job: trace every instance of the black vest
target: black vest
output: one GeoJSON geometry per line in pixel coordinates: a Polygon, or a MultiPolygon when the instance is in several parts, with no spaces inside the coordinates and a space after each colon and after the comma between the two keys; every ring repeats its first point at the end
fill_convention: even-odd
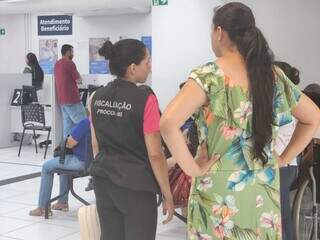
{"type": "Polygon", "coordinates": [[[117,79],[110,83],[106,86],[97,90],[91,102],[92,115],[92,119],[99,148],[99,152],[94,160],[90,169],[91,175],[95,176],[106,177],[114,183],[120,186],[135,190],[139,190],[151,192],[159,192],[159,187],[155,179],[149,160],[145,143],[143,129],[143,124],[144,110],[147,99],[151,92],[146,88],[142,87],[138,87],[134,84],[124,80],[117,79]]]}

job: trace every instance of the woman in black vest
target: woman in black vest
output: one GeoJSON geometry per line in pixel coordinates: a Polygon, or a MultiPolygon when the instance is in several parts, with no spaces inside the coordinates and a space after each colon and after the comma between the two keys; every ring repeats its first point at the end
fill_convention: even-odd
{"type": "Polygon", "coordinates": [[[155,239],[157,222],[157,207],[156,194],[161,191],[164,196],[163,212],[168,215],[164,223],[168,222],[172,219],[174,208],[168,178],[166,160],[162,152],[159,125],[160,117],[158,103],[154,94],[146,88],[138,87],[136,83],[144,83],[150,73],[151,65],[149,52],[142,42],[134,39],[123,39],[114,44],[107,40],[98,52],[108,60],[111,73],[118,78],[96,91],[91,100],[92,134],[93,149],[95,158],[90,169],[93,180],[97,206],[101,227],[101,239],[114,240],[150,240],[155,239]]]}

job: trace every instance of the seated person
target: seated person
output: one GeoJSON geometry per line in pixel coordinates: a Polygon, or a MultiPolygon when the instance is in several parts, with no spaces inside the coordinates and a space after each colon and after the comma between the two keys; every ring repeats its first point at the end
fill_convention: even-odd
{"type": "MultiPolygon", "coordinates": [[[[314,153],[313,152],[313,144],[309,144],[305,149],[303,152],[302,161],[299,167],[299,171],[298,177],[295,182],[296,187],[301,185],[304,181],[305,180],[309,178],[309,167],[313,160],[314,153]]],[[[316,84],[309,84],[303,91],[320,109],[320,85],[316,84]]]]}
{"type": "MultiPolygon", "coordinates": [[[[293,239],[293,225],[291,216],[290,199],[290,189],[293,182],[297,175],[297,159],[295,158],[288,165],[280,167],[280,189],[281,211],[282,232],[283,240],[289,240],[293,239]]],[[[297,122],[295,118],[290,114],[283,114],[281,119],[277,137],[275,140],[275,144],[274,148],[277,154],[280,156],[289,143],[296,127],[297,122]]],[[[296,85],[300,84],[300,79],[299,70],[289,64],[285,62],[279,62],[277,61],[273,63],[281,69],[288,78],[296,85]]]]}
{"type": "Polygon", "coordinates": [[[320,95],[320,85],[315,83],[311,83],[313,84],[309,84],[308,87],[307,85],[303,91],[305,94],[310,93],[314,93],[320,95]]]}
{"type": "MultiPolygon", "coordinates": [[[[65,160],[64,164],[59,163],[59,156],[45,162],[42,167],[41,177],[41,181],[39,197],[38,206],[36,209],[30,211],[28,215],[35,216],[43,216],[45,212],[45,207],[46,203],[50,200],[53,183],[53,175],[52,171],[57,168],[61,169],[70,170],[83,170],[89,165],[87,162],[88,157],[92,149],[90,142],[91,137],[90,128],[90,122],[88,118],[85,118],[76,125],[72,130],[70,134],[67,139],[66,147],[72,149],[73,153],[65,156],[65,160]]],[[[55,210],[68,211],[68,194],[66,194],[60,198],[57,203],[52,206],[52,209],[55,210]]],[[[68,177],[66,176],[60,175],[60,194],[64,193],[68,187],[68,177]]]]}

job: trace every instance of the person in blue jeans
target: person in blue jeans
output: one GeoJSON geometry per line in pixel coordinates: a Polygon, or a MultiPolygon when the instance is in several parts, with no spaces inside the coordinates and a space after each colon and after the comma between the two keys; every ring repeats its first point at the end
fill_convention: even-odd
{"type": "MultiPolygon", "coordinates": [[[[88,167],[90,158],[87,156],[92,156],[92,148],[90,142],[91,138],[90,127],[90,122],[88,118],[85,118],[76,125],[72,130],[70,135],[68,136],[66,146],[72,150],[74,154],[66,155],[64,164],[59,163],[59,156],[45,162],[42,167],[41,178],[40,191],[39,196],[38,207],[30,211],[28,215],[35,216],[43,216],[45,211],[45,206],[47,202],[51,197],[52,188],[53,184],[53,179],[54,175],[52,171],[57,168],[69,170],[83,170],[88,167]]],[[[50,208],[54,210],[68,211],[68,194],[66,194],[60,198],[57,203],[50,208]]],[[[60,175],[60,194],[64,193],[68,187],[68,180],[67,176],[60,175]]]]}
{"type": "Polygon", "coordinates": [[[60,106],[62,112],[63,128],[63,139],[66,139],[69,134],[74,126],[86,117],[86,114],[85,109],[82,103],[80,102],[81,103],[73,104],[64,104],[60,106]]]}
{"type": "Polygon", "coordinates": [[[56,91],[57,98],[57,102],[60,107],[62,113],[63,127],[63,140],[70,134],[72,128],[82,120],[86,117],[85,109],[81,102],[78,86],[82,81],[79,73],[74,62],[72,60],[74,56],[73,50],[73,46],[68,44],[64,44],[61,49],[62,58],[58,61],[56,63],[54,67],[54,75],[56,91]]]}

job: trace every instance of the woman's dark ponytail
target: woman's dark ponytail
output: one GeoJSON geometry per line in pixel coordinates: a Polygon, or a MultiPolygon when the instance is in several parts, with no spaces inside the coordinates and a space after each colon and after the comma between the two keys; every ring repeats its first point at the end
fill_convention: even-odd
{"type": "Polygon", "coordinates": [[[273,55],[265,38],[260,30],[256,27],[254,17],[250,8],[241,3],[230,3],[223,6],[217,10],[213,19],[213,23],[215,27],[219,26],[228,33],[230,40],[236,45],[238,50],[245,60],[248,76],[250,83],[250,90],[252,101],[252,106],[253,110],[252,117],[252,134],[254,146],[254,158],[261,160],[264,165],[268,162],[268,157],[265,151],[265,146],[271,142],[272,138],[273,110],[274,87],[275,79],[275,75],[273,65],[273,55]]]}

